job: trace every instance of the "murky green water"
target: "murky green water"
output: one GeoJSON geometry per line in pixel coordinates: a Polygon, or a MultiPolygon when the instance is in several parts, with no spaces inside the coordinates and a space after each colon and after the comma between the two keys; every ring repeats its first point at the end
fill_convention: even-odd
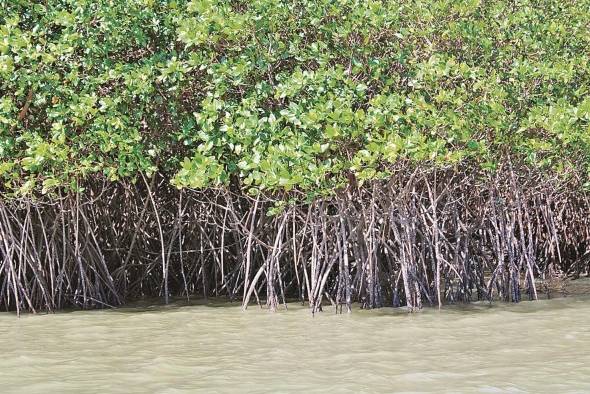
{"type": "Polygon", "coordinates": [[[253,308],[242,314],[238,306],[220,307],[203,306],[127,309],[16,317],[10,314],[0,314],[0,391],[4,393],[69,393],[92,392],[108,393],[269,392],[530,392],[539,393],[590,392],[590,299],[577,297],[508,305],[499,303],[492,307],[482,304],[433,310],[411,315],[390,309],[371,311],[356,310],[350,315],[337,315],[327,312],[312,317],[306,309],[294,306],[288,311],[273,314],[253,308]]]}

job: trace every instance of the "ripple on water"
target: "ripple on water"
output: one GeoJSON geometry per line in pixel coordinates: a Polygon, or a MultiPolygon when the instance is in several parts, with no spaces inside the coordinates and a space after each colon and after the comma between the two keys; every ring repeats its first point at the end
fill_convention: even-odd
{"type": "Polygon", "coordinates": [[[108,311],[78,312],[17,318],[9,314],[0,314],[0,335],[3,351],[0,361],[0,386],[3,392],[45,393],[50,392],[151,392],[168,393],[211,392],[465,392],[590,392],[590,303],[588,299],[566,298],[513,305],[480,303],[436,309],[410,315],[400,310],[355,311],[350,315],[335,315],[331,309],[312,317],[307,309],[293,304],[275,314],[254,307],[243,314],[235,305],[227,307],[188,306],[180,308],[161,308],[146,306],[108,311]]]}

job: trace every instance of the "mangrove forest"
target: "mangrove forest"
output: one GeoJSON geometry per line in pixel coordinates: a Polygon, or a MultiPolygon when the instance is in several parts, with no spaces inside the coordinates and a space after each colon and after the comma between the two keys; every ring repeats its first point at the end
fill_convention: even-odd
{"type": "Polygon", "coordinates": [[[410,311],[478,300],[515,302],[538,299],[551,278],[588,276],[590,267],[590,0],[454,0],[0,0],[0,309],[16,313],[112,307],[154,296],[163,301],[218,298],[275,311],[296,300],[315,313],[329,305],[339,313],[356,308],[405,307],[410,311]]]}

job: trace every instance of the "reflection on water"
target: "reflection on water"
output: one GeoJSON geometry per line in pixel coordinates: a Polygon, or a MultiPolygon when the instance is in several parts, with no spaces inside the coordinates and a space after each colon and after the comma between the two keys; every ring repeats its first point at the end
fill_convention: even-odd
{"type": "Polygon", "coordinates": [[[313,317],[307,309],[293,304],[288,310],[273,314],[253,307],[243,314],[238,306],[139,307],[112,310],[16,317],[11,314],[0,314],[0,333],[2,352],[0,359],[0,391],[6,393],[155,392],[159,393],[210,392],[436,392],[590,392],[590,297],[571,297],[518,304],[475,304],[411,314],[387,308],[371,311],[356,310],[350,315],[334,315],[330,309],[313,317]]]}

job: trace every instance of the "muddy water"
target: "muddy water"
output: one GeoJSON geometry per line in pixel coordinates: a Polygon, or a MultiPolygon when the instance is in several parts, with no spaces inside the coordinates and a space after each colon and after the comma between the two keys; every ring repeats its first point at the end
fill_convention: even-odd
{"type": "Polygon", "coordinates": [[[590,297],[570,297],[514,305],[498,303],[491,307],[484,303],[409,314],[393,309],[370,311],[355,310],[351,315],[335,315],[329,310],[312,317],[306,309],[291,304],[289,311],[272,314],[252,307],[245,314],[236,306],[139,307],[105,311],[78,312],[16,317],[10,314],[0,314],[0,391],[4,393],[70,393],[93,392],[105,393],[274,392],[526,392],[541,393],[590,392],[590,297]]]}

